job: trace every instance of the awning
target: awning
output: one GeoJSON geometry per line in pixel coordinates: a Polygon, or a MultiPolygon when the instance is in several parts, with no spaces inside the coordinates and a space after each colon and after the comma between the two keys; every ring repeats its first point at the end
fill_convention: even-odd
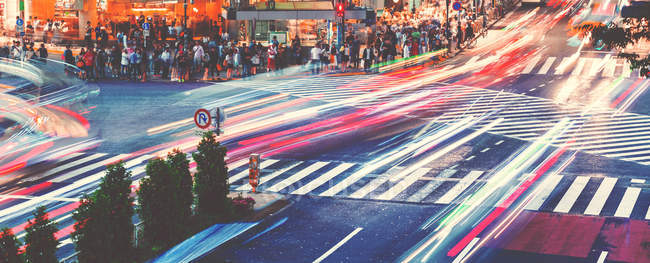
{"type": "MultiPolygon", "coordinates": [[[[298,19],[296,20],[312,19],[335,20],[335,12],[333,9],[327,10],[277,10],[277,4],[276,6],[276,10],[262,10],[240,11],[236,11],[236,20],[281,20],[298,19]]],[[[367,14],[366,10],[345,10],[345,19],[366,19],[367,14]]]]}

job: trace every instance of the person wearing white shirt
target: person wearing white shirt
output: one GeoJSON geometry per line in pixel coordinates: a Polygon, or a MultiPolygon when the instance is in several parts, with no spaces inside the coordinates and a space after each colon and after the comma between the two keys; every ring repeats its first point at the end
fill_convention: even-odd
{"type": "Polygon", "coordinates": [[[321,52],[320,46],[319,48],[320,43],[318,43],[311,49],[310,53],[311,65],[313,74],[319,74],[320,72],[320,57],[322,50],[321,52]]]}
{"type": "Polygon", "coordinates": [[[201,65],[202,59],[205,53],[203,48],[197,40],[193,49],[194,55],[193,60],[193,64],[195,72],[196,70],[201,70],[201,65]]]}

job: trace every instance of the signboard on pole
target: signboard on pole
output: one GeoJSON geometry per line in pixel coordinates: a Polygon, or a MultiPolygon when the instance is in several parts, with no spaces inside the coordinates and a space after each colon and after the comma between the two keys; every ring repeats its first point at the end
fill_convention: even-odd
{"type": "Polygon", "coordinates": [[[460,1],[455,1],[452,5],[453,10],[458,11],[460,10],[462,6],[460,1]]]}
{"type": "Polygon", "coordinates": [[[251,186],[253,192],[256,192],[256,187],[257,187],[259,183],[260,161],[260,155],[258,154],[251,154],[249,160],[249,183],[251,186]]]}
{"type": "Polygon", "coordinates": [[[200,109],[195,112],[194,117],[194,121],[197,127],[202,128],[200,129],[205,129],[209,128],[212,121],[212,119],[208,110],[204,109],[200,109]]]}

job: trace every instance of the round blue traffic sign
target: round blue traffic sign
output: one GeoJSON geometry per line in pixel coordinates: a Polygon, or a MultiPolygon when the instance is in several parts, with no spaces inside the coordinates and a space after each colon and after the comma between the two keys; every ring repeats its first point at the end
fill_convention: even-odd
{"type": "Polygon", "coordinates": [[[455,1],[452,5],[453,10],[458,11],[462,8],[460,7],[462,7],[460,2],[458,0],[456,3],[455,1]]]}
{"type": "Polygon", "coordinates": [[[148,23],[143,23],[142,26],[143,30],[150,30],[150,24],[148,23]]]}
{"type": "Polygon", "coordinates": [[[18,26],[22,26],[24,23],[24,21],[20,18],[19,17],[16,21],[16,23],[18,26]]]}

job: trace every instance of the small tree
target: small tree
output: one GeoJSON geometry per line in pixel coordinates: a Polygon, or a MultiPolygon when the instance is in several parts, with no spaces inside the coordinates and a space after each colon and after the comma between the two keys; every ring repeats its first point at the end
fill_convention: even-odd
{"type": "Polygon", "coordinates": [[[229,190],[227,173],[228,171],[225,160],[227,149],[218,142],[216,140],[214,133],[210,132],[205,132],[199,144],[196,153],[193,153],[193,158],[197,164],[197,171],[195,175],[194,191],[197,198],[196,202],[198,214],[207,216],[226,215],[228,206],[228,194],[229,190]]]}
{"type": "Polygon", "coordinates": [[[58,230],[55,223],[51,221],[48,217],[45,206],[39,206],[33,214],[35,219],[29,220],[26,229],[26,247],[25,252],[28,262],[39,263],[58,262],[56,255],[55,255],[59,241],[56,239],[55,234],[58,230]]]}
{"type": "Polygon", "coordinates": [[[19,263],[23,262],[22,258],[19,252],[20,243],[15,236],[12,230],[8,228],[3,228],[0,234],[0,263],[19,263]]]}
{"type": "Polygon", "coordinates": [[[184,238],[191,220],[191,207],[193,199],[192,190],[192,179],[189,169],[189,162],[186,155],[177,149],[168,154],[167,160],[157,159],[151,160],[147,165],[146,170],[148,177],[144,179],[138,192],[140,207],[138,211],[143,223],[145,241],[156,250],[171,246],[184,238]]]}
{"type": "MultiPolygon", "coordinates": [[[[625,18],[618,23],[620,24],[612,23],[605,25],[600,25],[596,26],[588,25],[584,25],[580,27],[581,30],[591,32],[591,35],[594,40],[594,45],[602,44],[606,49],[610,50],[614,48],[624,49],[631,45],[643,40],[647,41],[650,40],[650,31],[647,24],[643,24],[640,19],[632,18],[625,18]]],[[[626,59],[630,64],[630,69],[639,69],[641,76],[647,76],[650,66],[650,56],[647,54],[639,54],[628,52],[619,52],[618,57],[626,59]]]]}
{"type": "Polygon", "coordinates": [[[133,257],[133,247],[132,243],[134,227],[132,221],[134,213],[133,203],[134,199],[130,196],[131,192],[131,173],[126,170],[122,162],[108,166],[105,175],[96,191],[90,195],[83,198],[80,205],[73,214],[73,218],[77,221],[74,226],[73,239],[79,252],[78,259],[82,262],[129,262],[133,257]]]}

